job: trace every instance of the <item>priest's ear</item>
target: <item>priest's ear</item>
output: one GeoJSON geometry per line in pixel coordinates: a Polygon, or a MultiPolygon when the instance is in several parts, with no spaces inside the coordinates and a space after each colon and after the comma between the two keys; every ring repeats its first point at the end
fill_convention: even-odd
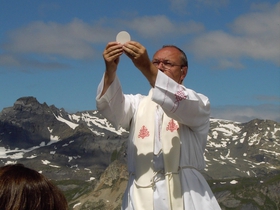
{"type": "Polygon", "coordinates": [[[181,79],[181,84],[182,84],[184,79],[186,76],[188,71],[188,67],[186,66],[182,66],[181,69],[181,76],[180,81],[181,79]]]}

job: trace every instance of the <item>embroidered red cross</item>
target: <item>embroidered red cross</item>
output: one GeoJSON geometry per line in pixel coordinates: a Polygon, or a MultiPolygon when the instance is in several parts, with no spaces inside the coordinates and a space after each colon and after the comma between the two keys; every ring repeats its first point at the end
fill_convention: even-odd
{"type": "Polygon", "coordinates": [[[147,127],[143,125],[140,130],[139,133],[138,138],[140,138],[144,139],[144,138],[149,136],[149,132],[147,128],[145,128],[147,127]]]}
{"type": "Polygon", "coordinates": [[[185,95],[183,90],[178,90],[175,94],[176,99],[175,103],[187,98],[187,96],[185,95]]]}
{"type": "Polygon", "coordinates": [[[177,125],[173,119],[171,119],[168,124],[166,128],[167,132],[169,130],[172,132],[176,130],[178,130],[179,126],[177,125]]]}

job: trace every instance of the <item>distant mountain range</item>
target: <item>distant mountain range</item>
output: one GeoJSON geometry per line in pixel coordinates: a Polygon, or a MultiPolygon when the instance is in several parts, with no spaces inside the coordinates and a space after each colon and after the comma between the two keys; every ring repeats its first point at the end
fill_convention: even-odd
{"type": "MultiPolygon", "coordinates": [[[[100,115],[98,111],[83,111],[72,114],[57,108],[53,105],[49,106],[45,103],[41,104],[33,97],[22,97],[17,100],[14,105],[3,109],[0,114],[0,165],[12,163],[22,163],[28,167],[34,168],[56,182],[59,187],[64,191],[69,201],[69,205],[74,209],[119,209],[122,194],[125,188],[127,180],[126,161],[126,141],[129,133],[123,129],[116,131],[109,122],[100,115]]],[[[223,209],[243,209],[247,206],[251,209],[277,209],[280,204],[280,124],[273,121],[256,119],[245,123],[241,123],[218,119],[211,119],[208,141],[205,156],[207,166],[203,174],[208,181],[223,209]],[[249,191],[253,196],[246,195],[249,191]]]]}

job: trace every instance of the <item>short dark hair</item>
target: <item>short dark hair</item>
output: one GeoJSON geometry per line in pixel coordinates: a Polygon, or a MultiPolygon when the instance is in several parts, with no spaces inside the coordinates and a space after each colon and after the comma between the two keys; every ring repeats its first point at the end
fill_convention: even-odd
{"type": "Polygon", "coordinates": [[[0,209],[11,210],[59,210],[67,210],[68,208],[67,200],[61,191],[54,184],[41,174],[36,171],[32,169],[28,168],[21,164],[17,164],[13,165],[8,165],[0,167],[0,209]]]}
{"type": "Polygon", "coordinates": [[[162,48],[169,47],[171,47],[177,49],[179,52],[180,50],[181,55],[181,59],[184,67],[185,66],[188,67],[188,60],[186,55],[185,52],[178,47],[174,45],[163,45],[162,48]]]}

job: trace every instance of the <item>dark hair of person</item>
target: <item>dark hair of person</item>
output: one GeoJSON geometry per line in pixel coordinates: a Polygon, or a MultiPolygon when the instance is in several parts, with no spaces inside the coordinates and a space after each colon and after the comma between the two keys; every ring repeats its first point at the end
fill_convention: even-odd
{"type": "Polygon", "coordinates": [[[8,165],[0,167],[0,209],[3,210],[67,210],[68,208],[67,200],[61,191],[49,180],[41,174],[36,171],[32,169],[28,168],[21,164],[16,164],[14,165],[8,165]]]}
{"type": "Polygon", "coordinates": [[[187,66],[188,68],[188,60],[186,55],[185,52],[178,47],[174,45],[163,45],[162,48],[168,47],[172,47],[178,50],[178,52],[179,50],[181,54],[182,66],[187,66]]]}

